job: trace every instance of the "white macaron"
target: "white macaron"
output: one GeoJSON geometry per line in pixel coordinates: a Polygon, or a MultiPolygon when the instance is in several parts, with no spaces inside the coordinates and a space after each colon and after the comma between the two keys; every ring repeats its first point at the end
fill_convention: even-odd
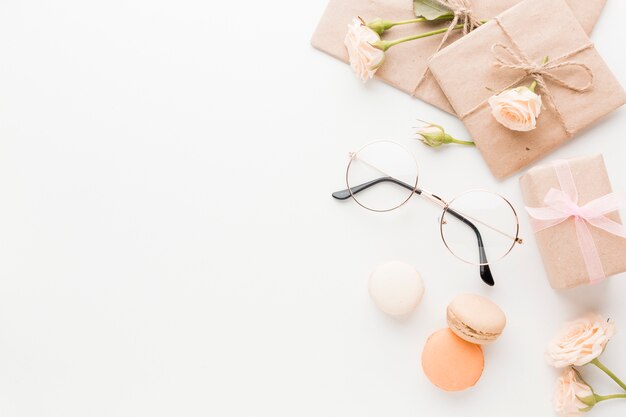
{"type": "Polygon", "coordinates": [[[369,280],[369,293],[375,304],[385,313],[392,316],[403,316],[413,311],[417,306],[421,300],[424,292],[424,283],[419,273],[409,264],[399,261],[392,261],[379,265],[372,273],[369,280]]]}

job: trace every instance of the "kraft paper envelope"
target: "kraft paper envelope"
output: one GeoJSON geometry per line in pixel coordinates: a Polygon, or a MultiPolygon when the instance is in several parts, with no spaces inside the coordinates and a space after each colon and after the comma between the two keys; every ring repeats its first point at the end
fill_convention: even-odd
{"type": "MultiPolygon", "coordinates": [[[[344,42],[348,24],[357,16],[362,17],[366,22],[378,18],[395,21],[411,19],[415,17],[411,0],[330,0],[314,34],[311,42],[314,47],[344,62],[348,62],[348,57],[344,42]]],[[[385,63],[378,70],[375,75],[389,84],[401,90],[450,113],[455,113],[438,85],[429,74],[420,82],[422,75],[427,71],[427,61],[435,52],[441,40],[441,34],[394,46],[387,51],[385,63]]],[[[599,17],[606,0],[567,0],[587,33],[591,32],[599,17]]],[[[472,9],[475,15],[483,21],[495,16],[520,2],[522,0],[472,0],[472,9]]],[[[448,24],[427,22],[397,26],[383,34],[383,39],[395,39],[439,28],[445,28],[448,24]]],[[[462,36],[458,31],[453,31],[446,44],[454,42],[462,36]]],[[[553,0],[545,0],[541,3],[549,3],[553,0]]]]}
{"type": "Polygon", "coordinates": [[[626,95],[623,89],[600,56],[564,0],[525,0],[439,52],[429,61],[430,69],[459,117],[464,123],[495,178],[503,178],[529,165],[570,139],[574,135],[625,103],[626,95]],[[497,44],[502,45],[535,65],[541,64],[545,57],[549,57],[549,64],[562,64],[567,66],[549,71],[545,79],[548,90],[538,89],[544,105],[534,130],[523,132],[510,130],[496,121],[487,102],[488,98],[514,84],[529,86],[533,80],[521,69],[495,66],[497,56],[511,62],[515,61],[512,55],[503,54],[504,48],[492,49],[497,44]],[[576,91],[559,84],[554,77],[573,86],[581,87],[591,84],[586,91],[576,91]],[[582,65],[587,66],[591,73],[587,73],[582,65]]]}

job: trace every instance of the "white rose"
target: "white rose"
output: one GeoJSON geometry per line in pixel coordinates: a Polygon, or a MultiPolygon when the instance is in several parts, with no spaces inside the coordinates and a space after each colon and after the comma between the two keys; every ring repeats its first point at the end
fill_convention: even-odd
{"type": "Polygon", "coordinates": [[[590,410],[595,403],[595,399],[589,399],[587,398],[595,396],[590,386],[585,383],[577,372],[573,368],[568,368],[563,372],[562,376],[558,378],[554,393],[553,402],[555,411],[562,417],[573,417],[578,416],[590,410]],[[589,404],[583,403],[580,399],[588,399],[589,404]]]}
{"type": "Polygon", "coordinates": [[[571,366],[580,366],[585,365],[600,356],[609,340],[614,334],[614,324],[603,320],[601,316],[594,314],[590,315],[572,322],[567,323],[557,336],[549,344],[546,354],[546,358],[549,364],[555,367],[560,368],[571,366]]]}
{"type": "Polygon", "coordinates": [[[384,51],[372,45],[372,43],[379,41],[380,37],[377,33],[368,27],[359,19],[356,17],[348,27],[348,31],[345,38],[344,43],[348,51],[350,64],[352,68],[360,79],[364,82],[373,77],[377,69],[383,64],[385,54],[384,51]]]}
{"type": "Polygon", "coordinates": [[[535,129],[536,125],[536,120],[541,111],[542,102],[541,97],[532,91],[527,87],[519,87],[513,89],[507,90],[497,95],[490,97],[488,102],[492,110],[492,114],[497,121],[509,129],[517,131],[529,131],[535,129]]]}

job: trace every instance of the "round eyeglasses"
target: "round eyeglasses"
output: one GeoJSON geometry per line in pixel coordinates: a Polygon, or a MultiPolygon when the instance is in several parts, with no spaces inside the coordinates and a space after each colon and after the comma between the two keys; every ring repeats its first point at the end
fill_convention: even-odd
{"type": "Polygon", "coordinates": [[[335,192],[331,195],[338,200],[354,199],[360,206],[372,211],[383,212],[393,210],[403,205],[415,195],[422,196],[440,206],[443,210],[439,224],[440,234],[446,248],[461,261],[479,266],[481,279],[490,286],[495,284],[489,264],[499,260],[509,254],[515,245],[524,243],[519,237],[519,222],[517,214],[511,203],[499,194],[483,190],[469,190],[448,201],[418,186],[419,175],[417,162],[412,153],[401,145],[391,141],[378,141],[365,146],[355,153],[351,153],[346,172],[346,189],[335,192]],[[488,259],[487,252],[491,258],[491,263],[488,259]]]}

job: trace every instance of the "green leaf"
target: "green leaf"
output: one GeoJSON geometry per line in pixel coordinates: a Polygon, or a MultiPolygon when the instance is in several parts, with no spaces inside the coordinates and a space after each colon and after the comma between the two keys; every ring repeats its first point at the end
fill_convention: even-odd
{"type": "Polygon", "coordinates": [[[423,18],[429,20],[434,20],[443,18],[447,17],[451,18],[453,17],[453,13],[450,9],[443,5],[437,0],[413,0],[414,11],[417,18],[423,18]]]}

